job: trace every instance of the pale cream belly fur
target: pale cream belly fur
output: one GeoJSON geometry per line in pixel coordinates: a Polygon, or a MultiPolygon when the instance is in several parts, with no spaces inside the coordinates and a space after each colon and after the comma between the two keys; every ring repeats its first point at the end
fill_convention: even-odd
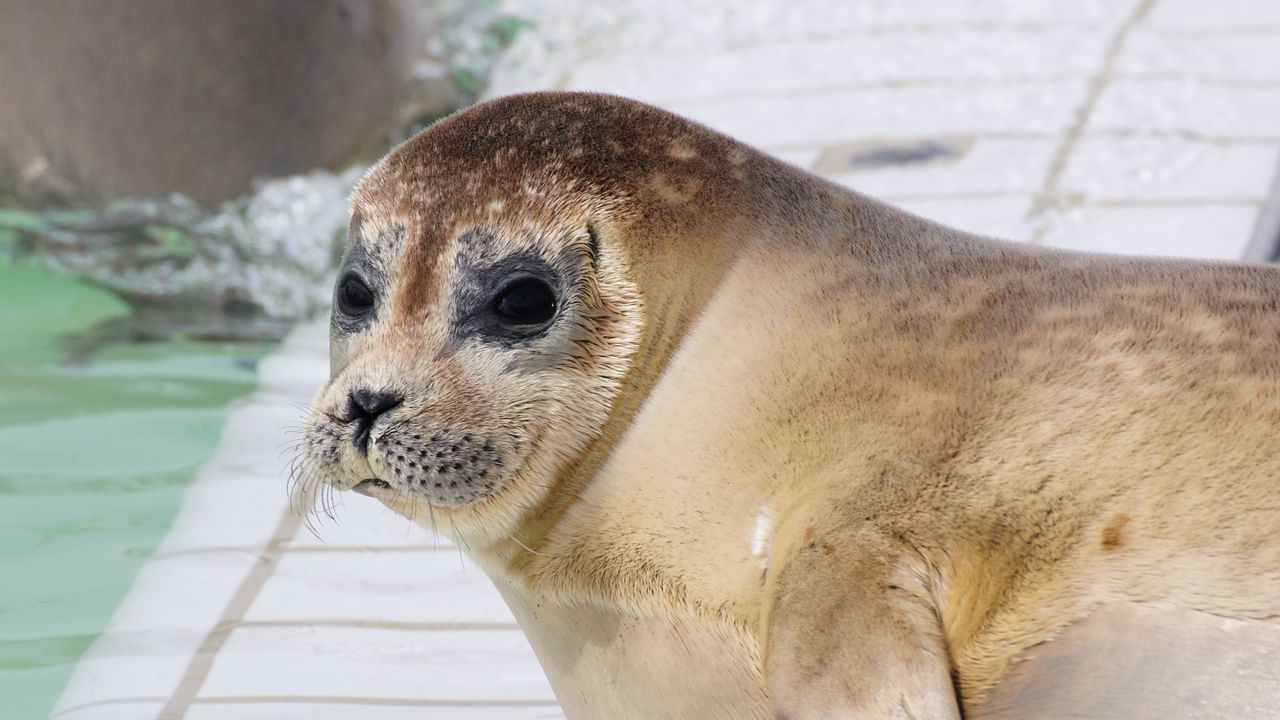
{"type": "Polygon", "coordinates": [[[570,718],[613,718],[620,720],[662,717],[772,719],[762,677],[757,670],[759,660],[755,640],[736,626],[662,614],[644,618],[587,605],[564,606],[536,601],[498,580],[498,586],[530,640],[566,714],[570,718]]]}

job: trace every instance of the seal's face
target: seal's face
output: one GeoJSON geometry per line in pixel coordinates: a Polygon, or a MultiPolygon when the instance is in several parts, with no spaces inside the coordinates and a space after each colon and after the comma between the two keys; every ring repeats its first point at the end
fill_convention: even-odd
{"type": "Polygon", "coordinates": [[[604,423],[634,347],[638,308],[634,291],[619,273],[610,271],[595,230],[585,221],[551,228],[506,221],[457,223],[445,238],[415,226],[413,220],[356,210],[335,291],[331,328],[331,379],[314,404],[302,443],[304,492],[327,486],[372,495],[406,516],[428,519],[442,512],[456,526],[504,532],[523,510],[539,503],[560,467],[581,451],[604,423]]]}

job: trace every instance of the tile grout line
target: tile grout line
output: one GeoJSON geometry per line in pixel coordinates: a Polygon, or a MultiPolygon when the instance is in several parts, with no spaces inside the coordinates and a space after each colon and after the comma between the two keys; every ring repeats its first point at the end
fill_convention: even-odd
{"type": "Polygon", "coordinates": [[[390,621],[336,618],[292,620],[243,620],[233,621],[225,628],[228,632],[233,629],[278,628],[315,628],[320,627],[425,632],[520,631],[519,624],[512,622],[459,621],[416,622],[412,621],[390,621]]]}
{"type": "MultiPolygon", "coordinates": [[[[455,553],[456,546],[443,544],[385,545],[381,546],[363,545],[303,545],[297,546],[280,543],[274,543],[283,554],[373,554],[400,553],[455,553]]],[[[256,546],[243,546],[229,545],[186,548],[154,554],[151,559],[164,560],[199,555],[236,554],[253,554],[261,556],[268,550],[273,549],[256,546]]]]}
{"type": "MultiPolygon", "coordinates": [[[[663,106],[682,110],[741,101],[774,100],[799,100],[837,93],[861,93],[920,89],[965,90],[971,88],[999,88],[1083,82],[1097,79],[1097,75],[1085,72],[1057,75],[1026,75],[989,77],[925,77],[872,80],[782,88],[752,88],[718,94],[647,96],[647,101],[663,106]]],[[[1109,75],[1108,81],[1160,83],[1184,82],[1189,79],[1211,86],[1243,90],[1280,90],[1280,78],[1245,79],[1222,76],[1181,74],[1169,72],[1145,72],[1117,72],[1109,75]]],[[[561,89],[591,90],[597,87],[589,84],[571,86],[563,82],[561,89]]]]}
{"type": "MultiPolygon", "coordinates": [[[[880,144],[911,142],[922,140],[957,141],[1044,141],[1060,139],[1061,134],[1050,132],[1026,132],[992,131],[991,132],[896,135],[872,135],[846,140],[812,144],[789,142],[761,146],[768,153],[819,152],[832,147],[872,147],[880,144]]],[[[1219,146],[1280,145],[1280,135],[1246,135],[1242,134],[1210,135],[1190,130],[1143,130],[1125,131],[1101,128],[1080,133],[1082,139],[1138,140],[1185,142],[1219,146]]]]}
{"type": "Polygon", "coordinates": [[[1036,75],[981,77],[927,77],[886,79],[822,84],[798,87],[746,89],[719,94],[685,95],[674,95],[652,98],[652,102],[668,107],[680,109],[742,101],[773,100],[803,100],[837,93],[860,94],[882,90],[886,91],[924,89],[963,90],[971,88],[998,88],[1086,82],[1093,76],[1086,72],[1058,75],[1036,75]]]}
{"type": "Polygon", "coordinates": [[[418,698],[381,698],[356,696],[270,695],[247,695],[245,696],[208,696],[197,699],[193,704],[212,705],[259,704],[327,704],[414,707],[521,708],[543,707],[548,708],[559,708],[559,701],[540,699],[487,700],[418,698]]]}
{"type": "Polygon", "coordinates": [[[1107,25],[1111,18],[1074,21],[1055,18],[1023,21],[973,20],[957,20],[937,22],[890,22],[882,25],[860,26],[838,29],[833,33],[805,34],[765,40],[743,40],[727,43],[720,52],[710,53],[705,49],[688,46],[665,47],[648,45],[642,48],[633,47],[616,51],[608,55],[597,55],[581,59],[580,63],[585,64],[602,57],[639,61],[653,53],[660,53],[676,59],[697,58],[709,55],[733,54],[786,47],[834,44],[875,36],[898,35],[936,35],[962,33],[989,35],[1005,34],[1012,35],[1064,32],[1086,33],[1107,25]]]}
{"type": "MultiPolygon", "coordinates": [[[[222,695],[195,698],[191,704],[196,705],[277,704],[323,704],[420,707],[467,707],[488,708],[559,707],[558,701],[539,699],[489,700],[419,698],[376,698],[356,696],[257,695],[231,696],[222,695]]],[[[159,704],[166,698],[155,696],[134,696],[97,700],[68,708],[54,715],[52,720],[93,708],[137,704],[159,704]]]]}
{"type": "MultiPolygon", "coordinates": [[[[1083,133],[1084,128],[1102,91],[1110,80],[1111,70],[1129,34],[1149,13],[1157,0],[1140,0],[1135,10],[1116,32],[1109,44],[1098,72],[1090,84],[1083,103],[1077,113],[1076,120],[1068,130],[1053,158],[1042,188],[1027,215],[1027,220],[1033,220],[1044,215],[1054,202],[1060,180],[1069,159],[1083,133]]],[[[1028,244],[1040,244],[1048,230],[1048,226],[1042,223],[1032,232],[1028,244]]]]}
{"type": "Polygon", "coordinates": [[[1280,24],[1263,24],[1252,26],[1191,27],[1160,25],[1150,27],[1145,31],[1158,35],[1181,38],[1225,38],[1268,36],[1280,35],[1280,24]]]}
{"type": "MultiPolygon", "coordinates": [[[[1093,200],[1089,204],[1096,207],[1132,208],[1141,207],[1228,206],[1261,206],[1268,202],[1269,197],[1165,197],[1145,198],[1128,196],[1093,200]]],[[[974,191],[923,193],[888,193],[876,194],[877,198],[890,203],[909,202],[931,202],[955,200],[960,201],[987,200],[1034,197],[1035,192],[1030,190],[1012,190],[1008,191],[974,191]]],[[[852,182],[860,179],[853,173],[843,173],[831,177],[852,182]]]]}
{"type": "Polygon", "coordinates": [[[286,507],[267,547],[263,549],[258,563],[245,575],[236,591],[228,602],[219,620],[209,631],[189,663],[181,679],[159,714],[160,720],[178,720],[185,716],[205,681],[218,654],[237,624],[244,616],[261,589],[276,567],[283,552],[278,546],[279,541],[293,537],[301,525],[302,518],[290,508],[286,507]]]}
{"type": "Polygon", "coordinates": [[[162,703],[167,699],[162,696],[125,696],[100,699],[87,702],[65,708],[51,715],[50,720],[55,720],[75,714],[88,709],[107,706],[137,704],[157,704],[162,703]]]}

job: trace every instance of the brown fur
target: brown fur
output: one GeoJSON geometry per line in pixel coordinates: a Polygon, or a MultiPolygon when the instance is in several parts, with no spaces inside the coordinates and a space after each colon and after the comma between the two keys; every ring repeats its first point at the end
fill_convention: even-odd
{"type": "MultiPolygon", "coordinates": [[[[1271,267],[1072,254],[998,242],[957,232],[851,193],[656,108],[602,95],[549,93],[504,98],[449,118],[390,154],[362,183],[353,204],[376,225],[401,222],[409,229],[393,313],[343,351],[317,413],[346,396],[348,363],[411,384],[449,370],[463,378],[474,359],[429,353],[458,236],[472,226],[579,239],[590,229],[601,254],[584,303],[601,308],[571,359],[543,378],[566,377],[565,413],[533,430],[528,459],[501,492],[469,506],[436,508],[498,583],[526,629],[571,717],[651,717],[645,699],[666,704],[672,716],[945,717],[974,706],[1021,653],[1106,601],[1175,605],[1227,616],[1272,619],[1280,615],[1280,388],[1280,273],[1271,267]],[[618,374],[591,396],[608,400],[596,422],[572,387],[600,373],[604,362],[618,374]],[[697,657],[707,675],[695,681],[680,659],[697,657]],[[601,618],[575,626],[574,614],[601,618]]],[[[423,417],[487,424],[502,416],[503,386],[472,383],[451,402],[422,405],[423,417]],[[494,408],[468,421],[471,405],[494,408]]],[[[384,500],[403,513],[426,519],[425,502],[398,496],[384,500]]],[[[355,477],[326,471],[320,457],[315,472],[338,488],[355,477]]]]}

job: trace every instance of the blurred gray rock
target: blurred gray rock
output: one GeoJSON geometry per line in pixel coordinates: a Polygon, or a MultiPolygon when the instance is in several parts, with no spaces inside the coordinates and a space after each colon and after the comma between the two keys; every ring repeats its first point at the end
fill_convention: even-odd
{"type": "Polygon", "coordinates": [[[0,261],[30,264],[70,275],[118,294],[134,308],[132,317],[105,330],[137,339],[163,337],[176,333],[207,339],[260,340],[280,337],[293,321],[327,310],[332,284],[331,275],[342,252],[348,215],[346,199],[364,169],[358,166],[338,175],[320,170],[307,175],[255,182],[255,193],[225,203],[214,213],[207,213],[182,195],[116,202],[103,209],[52,211],[0,210],[0,261]]]}
{"type": "Polygon", "coordinates": [[[124,197],[148,197],[180,192],[209,207],[249,191],[251,179],[303,173],[317,167],[341,169],[363,154],[377,153],[397,120],[395,105],[427,30],[427,16],[419,2],[409,0],[0,0],[0,188],[33,205],[89,205],[124,197]]]}

